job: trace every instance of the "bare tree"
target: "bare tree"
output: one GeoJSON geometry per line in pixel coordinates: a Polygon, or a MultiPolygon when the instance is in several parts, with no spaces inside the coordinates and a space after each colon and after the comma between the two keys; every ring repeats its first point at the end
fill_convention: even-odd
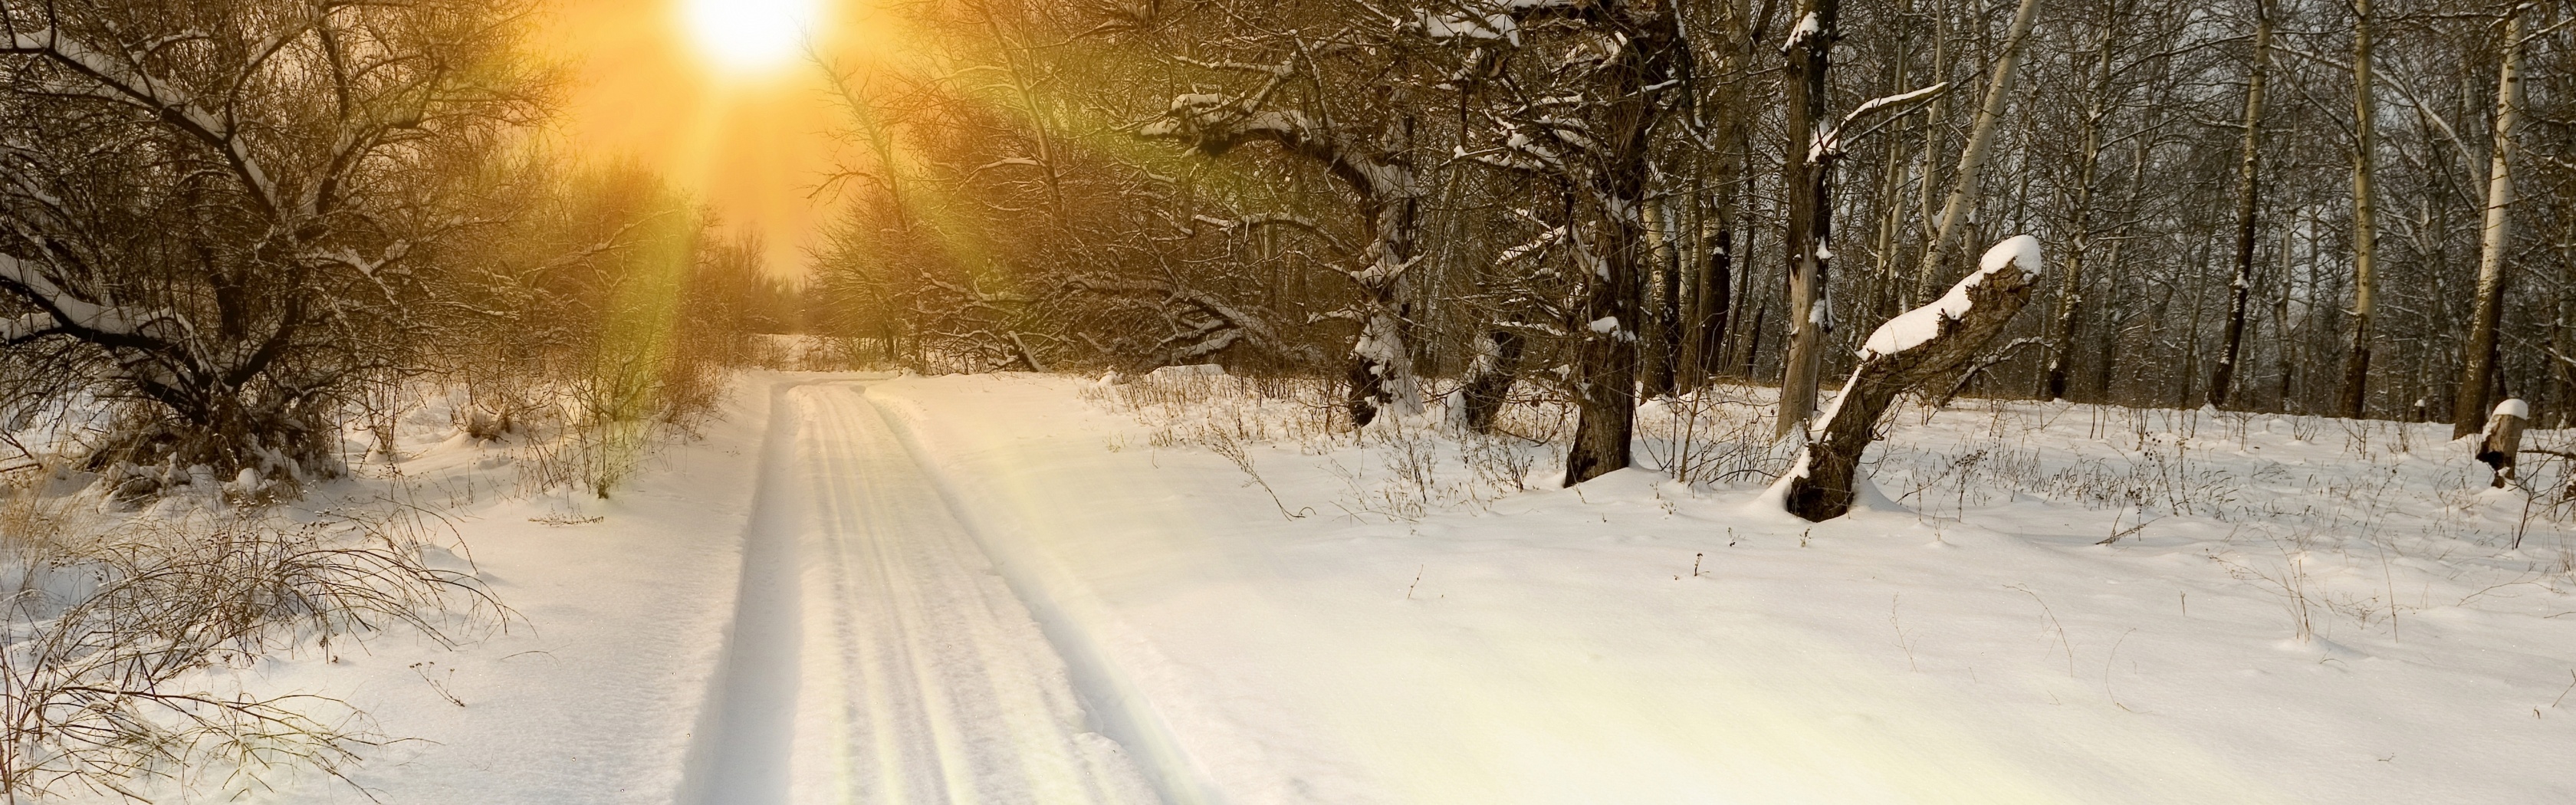
{"type": "MultiPolygon", "coordinates": [[[[1292,57],[1274,65],[1222,62],[1201,63],[1208,68],[1255,74],[1263,79],[1257,87],[1240,95],[1193,93],[1174,97],[1168,114],[1140,129],[1141,136],[1175,141],[1198,153],[1215,157],[1248,142],[1266,142],[1291,155],[1318,163],[1343,186],[1372,236],[1355,264],[1341,270],[1357,291],[1354,305],[1335,314],[1358,321],[1361,333],[1351,350],[1349,409],[1354,423],[1366,424],[1384,409],[1402,416],[1420,412],[1422,404],[1411,351],[1403,289],[1405,277],[1416,266],[1422,183],[1413,165],[1410,118],[1382,119],[1374,132],[1345,130],[1330,117],[1298,108],[1278,108],[1275,99],[1284,84],[1299,76],[1299,59],[1292,57]]],[[[1312,48],[1299,42],[1296,51],[1312,48]]]]}
{"type": "Polygon", "coordinates": [[[402,323],[431,296],[431,262],[462,216],[440,209],[437,193],[485,134],[530,112],[524,76],[498,61],[509,46],[499,7],[474,0],[341,1],[234,0],[177,6],[66,2],[0,7],[7,75],[0,120],[8,145],[0,166],[0,294],[24,311],[0,321],[0,338],[13,352],[91,380],[93,392],[146,405],[156,424],[125,436],[93,459],[295,478],[335,471],[333,415],[359,384],[402,367],[408,348],[402,323]]]}

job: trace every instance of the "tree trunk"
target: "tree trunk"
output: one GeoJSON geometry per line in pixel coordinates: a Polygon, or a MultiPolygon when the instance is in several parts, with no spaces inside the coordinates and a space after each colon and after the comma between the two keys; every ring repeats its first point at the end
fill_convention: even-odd
{"type": "Polygon", "coordinates": [[[1710,244],[1700,268],[1696,347],[1699,360],[1694,366],[1703,378],[1731,373],[1727,347],[1731,326],[1735,325],[1734,271],[1740,200],[1747,175],[1749,116],[1745,75],[1753,45],[1748,18],[1751,12],[1747,0],[1728,0],[1728,16],[1722,32],[1714,139],[1716,146],[1714,175],[1709,183],[1715,188],[1714,197],[1706,200],[1710,214],[1701,232],[1710,244]]]}
{"type": "Polygon", "coordinates": [[[1703,383],[1710,377],[1728,372],[1724,359],[1724,342],[1731,318],[1733,270],[1733,232],[1722,222],[1712,227],[1710,251],[1704,264],[1704,274],[1698,286],[1701,317],[1694,346],[1698,351],[1695,366],[1703,383]]]}
{"type": "Polygon", "coordinates": [[[1623,33],[1629,43],[1603,71],[1604,91],[1602,163],[1593,176],[1592,196],[1599,224],[1593,244],[1578,244],[1578,252],[1591,249],[1599,263],[1587,272],[1586,321],[1577,349],[1578,403],[1576,432],[1567,456],[1565,483],[1569,487],[1630,466],[1638,363],[1638,305],[1640,268],[1645,256],[1646,223],[1642,212],[1651,173],[1651,135],[1658,109],[1645,88],[1663,82],[1675,42],[1671,7],[1640,5],[1628,11],[1645,17],[1623,33]]]}
{"type": "Polygon", "coordinates": [[[2490,390],[2495,378],[2495,360],[2505,284],[2504,262],[2509,244],[2508,208],[2512,201],[2510,158],[2514,150],[2512,134],[2519,112],[2522,16],[2519,6],[2508,7],[2503,59],[2499,74],[2497,102],[2475,306],[2455,407],[2455,439],[2477,433],[2483,427],[2490,390]]]}
{"type": "MultiPolygon", "coordinates": [[[[1902,218],[1900,200],[1906,174],[1906,161],[1891,149],[1883,160],[1878,179],[1878,199],[1879,220],[1871,254],[1875,264],[1873,275],[1873,292],[1867,308],[1873,317],[1890,317],[1899,310],[1907,293],[1901,289],[1896,244],[1902,218]]],[[[1904,92],[1908,87],[1908,66],[1911,60],[1907,47],[1911,44],[1910,27],[1897,32],[1888,85],[1882,88],[1882,96],[1904,92]]],[[[1909,16],[1914,12],[1914,0],[1906,0],[1902,11],[1909,16]]]]}
{"type": "Polygon", "coordinates": [[[2042,380],[2040,397],[2047,400],[2065,399],[2068,374],[2081,304],[2084,262],[2092,243],[2093,200],[2100,159],[2102,122],[2106,115],[2113,74],[2113,44],[2117,39],[2119,16],[2115,11],[2112,24],[2105,27],[2098,43],[2093,86],[2082,127],[2069,254],[2059,285],[2059,303],[2051,329],[2049,361],[2042,380]]]}
{"type": "Polygon", "coordinates": [[[2353,320],[2336,413],[2344,418],[2359,418],[2364,414],[2367,396],[2368,374],[2372,358],[2372,326],[2375,316],[2376,207],[2374,195],[2376,139],[2371,22],[2372,0],[2355,0],[2356,25],[2353,72],[2355,99],[2356,138],[2353,165],[2354,202],[2353,241],[2354,263],[2353,320]]]}
{"type": "MultiPolygon", "coordinates": [[[[2562,293],[2554,311],[2550,364],[2553,381],[2552,404],[2544,421],[2552,428],[2576,427],[2576,293],[2562,293]]],[[[2564,221],[2565,229],[2558,250],[2560,258],[2562,288],[2576,288],[2576,215],[2564,221]]],[[[2576,483],[2576,474],[2571,474],[2571,483],[2576,483]]]]}
{"type": "Polygon", "coordinates": [[[1419,206],[1418,196],[1400,193],[1390,200],[1369,205],[1378,232],[1365,258],[1370,267],[1356,274],[1362,330],[1352,350],[1348,373],[1350,387],[1347,405],[1354,425],[1365,426],[1386,408],[1402,416],[1421,411],[1420,392],[1410,352],[1410,323],[1402,296],[1403,279],[1416,259],[1419,206]]]}
{"type": "MultiPolygon", "coordinates": [[[[1931,252],[1936,227],[1935,190],[1942,131],[1946,118],[1948,92],[1930,100],[1923,115],[1923,148],[1919,160],[1916,203],[1925,253],[1931,252]]],[[[1944,82],[1952,76],[1949,3],[1935,1],[1932,13],[1934,17],[1933,79],[1944,82]]],[[[1904,295],[1902,307],[1909,309],[1924,302],[1930,290],[1929,283],[1918,282],[1904,295]]]]}
{"type": "Polygon", "coordinates": [[[1814,410],[1829,314],[1823,296],[1830,262],[1831,206],[1831,158],[1821,141],[1824,127],[1833,123],[1826,111],[1831,50],[1837,35],[1838,0],[1804,0],[1797,25],[1785,49],[1788,60],[1786,127],[1788,138],[1783,182],[1787,193],[1787,308],[1790,339],[1785,359],[1776,439],[1804,433],[1814,410]]]}
{"type": "Polygon", "coordinates": [[[2242,346],[2251,290],[2259,195],[2260,125],[2265,103],[2269,55],[2273,27],[2268,0],[2257,0],[2257,23],[2244,110],[2242,142],[2239,160],[2235,257],[2221,347],[2205,398],[2208,405],[2224,408],[2229,405],[2242,346]]]}
{"type": "Polygon", "coordinates": [[[1473,432],[1489,434],[1515,379],[1525,340],[1515,331],[1496,328],[1485,333],[1475,345],[1476,353],[1471,360],[1459,392],[1460,403],[1456,413],[1459,423],[1473,432]]]}
{"type": "Polygon", "coordinates": [[[2021,0],[1974,124],[1938,222],[1926,222],[1933,230],[1917,279],[1917,297],[1926,295],[1944,279],[1949,253],[1966,233],[1965,220],[1980,197],[1980,173],[1992,150],[1997,126],[2009,102],[2017,67],[2035,19],[2038,0],[2021,0]]]}
{"type": "Polygon", "coordinates": [[[1666,397],[1674,393],[1681,327],[1679,282],[1681,265],[1678,231],[1662,202],[1648,202],[1643,205],[1643,228],[1649,249],[1651,271],[1645,272],[1645,303],[1641,312],[1644,338],[1641,351],[1642,367],[1642,394],[1647,398],[1666,397]]]}
{"type": "Polygon", "coordinates": [[[1847,513],[1856,496],[1858,464],[1887,410],[1899,394],[1953,374],[2008,324],[2030,297],[2040,266],[2037,240],[2019,235],[1989,250],[1980,271],[1964,279],[1940,300],[1893,319],[1870,337],[1862,350],[1861,360],[1837,398],[1825,423],[1808,441],[1794,470],[1782,479],[1783,505],[1789,512],[1809,521],[1825,521],[1847,513]]]}

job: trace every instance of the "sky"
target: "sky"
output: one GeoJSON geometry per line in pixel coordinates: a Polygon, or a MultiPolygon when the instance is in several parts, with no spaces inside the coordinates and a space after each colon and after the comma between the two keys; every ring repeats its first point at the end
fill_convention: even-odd
{"type": "Polygon", "coordinates": [[[814,190],[843,157],[843,147],[829,134],[842,121],[820,70],[803,56],[796,20],[805,21],[818,50],[843,63],[863,63],[869,35],[865,19],[842,0],[555,0],[541,17],[530,45],[562,61],[569,83],[552,135],[582,157],[601,160],[633,159],[705,202],[728,233],[755,233],[763,237],[772,272],[801,277],[807,253],[835,205],[814,190]]]}

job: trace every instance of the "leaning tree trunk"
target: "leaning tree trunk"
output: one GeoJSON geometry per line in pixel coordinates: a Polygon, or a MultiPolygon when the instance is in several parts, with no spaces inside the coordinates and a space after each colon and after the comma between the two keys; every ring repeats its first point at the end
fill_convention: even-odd
{"type": "Polygon", "coordinates": [[[2345,418],[2359,418],[2365,411],[2369,367],[2372,360],[2372,327],[2375,316],[2376,211],[2374,194],[2376,137],[2371,28],[2372,0],[2354,0],[2356,23],[2353,71],[2355,102],[2355,148],[2353,160],[2353,189],[2354,314],[2336,413],[2345,418]]]}
{"type": "Polygon", "coordinates": [[[2512,130],[2516,124],[2519,110],[2522,19],[2518,6],[2509,10],[2497,95],[2497,103],[2475,308],[2454,409],[2455,439],[2478,433],[2483,426],[2494,375],[2505,280],[2504,263],[2509,240],[2507,209],[2512,200],[2511,155],[2513,151],[2512,130]]]}
{"type": "Polygon", "coordinates": [[[2235,266],[2229,288],[2229,306],[2223,329],[2223,346],[2212,374],[2206,398],[2208,405],[2227,408],[2239,359],[2249,306],[2255,245],[2259,183],[2260,120],[2264,110],[2270,45],[2273,26],[2266,0],[2257,0],[2257,23],[2244,110],[2238,181],[2235,266]]]}
{"type": "Polygon", "coordinates": [[[2001,242],[1987,252],[1978,271],[1958,283],[1942,298],[1890,320],[1871,335],[1859,353],[1860,361],[1820,427],[1815,428],[1794,469],[1779,482],[1783,505],[1789,512],[1809,521],[1825,521],[1847,513],[1856,496],[1858,464],[1868,444],[1876,438],[1878,424],[1898,395],[1954,373],[2010,322],[2029,299],[2042,265],[2039,243],[2026,234],[2001,242]]]}

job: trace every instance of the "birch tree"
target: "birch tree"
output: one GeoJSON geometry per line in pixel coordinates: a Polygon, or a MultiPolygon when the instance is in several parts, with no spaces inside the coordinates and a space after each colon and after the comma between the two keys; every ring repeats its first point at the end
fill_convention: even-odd
{"type": "Polygon", "coordinates": [[[2509,208],[2513,202],[2512,158],[2515,150],[2514,131],[2519,112],[2522,85],[2523,11],[2520,3],[2507,6],[2503,21],[2502,56],[2497,85],[2489,173],[2483,210],[2474,313],[2462,358],[2462,369],[2453,416],[2455,439],[2475,434],[2484,427],[2490,401],[2499,346],[2498,335],[2506,284],[2505,263],[2510,245],[2509,208]]]}
{"type": "Polygon", "coordinates": [[[2372,351],[2372,324],[2376,315],[2377,205],[2374,188],[2378,146],[2372,48],[2373,0],[2353,0],[2354,30],[2353,62],[2350,69],[2354,98],[2353,189],[2352,193],[2353,309],[2343,375],[2336,408],[2340,416],[2359,419],[2365,411],[2372,351]]]}
{"type": "Polygon", "coordinates": [[[1917,299],[1925,296],[1944,279],[1950,254],[1966,231],[1965,223],[1981,192],[1982,173],[1991,155],[1998,124],[2009,104],[2020,60],[2036,18],[2038,0],[2021,0],[1993,71],[1952,181],[1950,190],[1936,220],[1927,223],[1931,234],[1918,276],[1917,299]]]}
{"type": "Polygon", "coordinates": [[[2245,91],[2237,179],[2234,272],[2228,286],[2228,300],[2220,352],[2208,386],[2206,402],[2214,407],[2228,407],[2242,347],[2253,281],[2260,183],[2262,129],[2274,26],[2269,0],[2255,0],[2256,23],[2245,91]]]}

